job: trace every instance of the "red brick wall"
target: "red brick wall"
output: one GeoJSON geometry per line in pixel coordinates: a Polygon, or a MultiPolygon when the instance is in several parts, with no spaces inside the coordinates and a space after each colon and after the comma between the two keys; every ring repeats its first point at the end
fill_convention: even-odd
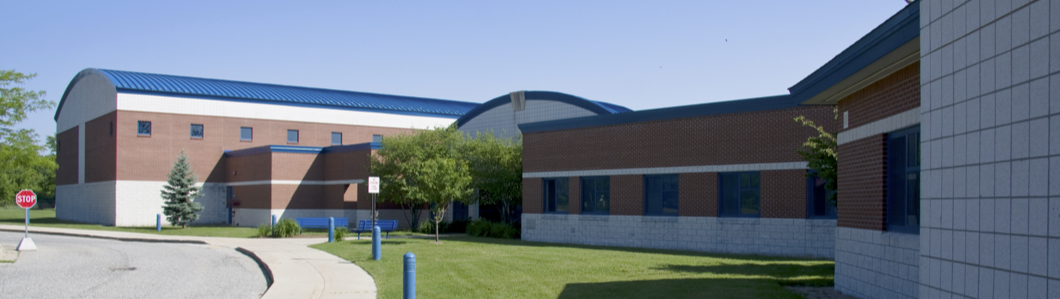
{"type": "Polygon", "coordinates": [[[838,167],[838,182],[839,200],[837,208],[838,218],[838,226],[864,229],[879,230],[885,230],[886,204],[886,134],[880,134],[839,145],[839,153],[842,155],[838,167]]]}
{"type": "Polygon", "coordinates": [[[760,218],[806,218],[806,211],[807,207],[806,196],[806,185],[805,170],[780,170],[776,171],[760,171],[761,212],[760,218]]]}
{"type": "MultiPolygon", "coordinates": [[[[611,215],[644,215],[644,180],[643,175],[618,175],[610,177],[611,191],[611,215]]],[[[524,214],[526,212],[524,207],[524,214]]]]}
{"type": "Polygon", "coordinates": [[[717,184],[718,182],[717,173],[683,173],[679,175],[679,216],[717,217],[718,213],[717,184]]]}
{"type": "Polygon", "coordinates": [[[85,183],[107,181],[114,181],[116,174],[116,138],[110,134],[111,127],[116,119],[116,112],[110,113],[89,121],[85,125],[85,155],[86,159],[85,164],[85,183]]]}
{"type": "Polygon", "coordinates": [[[233,193],[235,201],[239,202],[238,208],[269,209],[273,208],[271,201],[272,194],[270,185],[251,185],[249,186],[233,186],[233,193]]]}
{"type": "Polygon", "coordinates": [[[275,152],[272,155],[272,180],[292,180],[315,181],[320,181],[324,180],[324,160],[323,155],[317,154],[291,153],[275,152]]]}
{"type": "Polygon", "coordinates": [[[802,161],[801,157],[796,152],[807,137],[815,135],[815,131],[797,123],[792,119],[801,115],[835,130],[832,108],[828,106],[807,106],[785,109],[710,116],[532,133],[524,134],[524,146],[523,163],[525,172],[688,166],[695,165],[719,165],[802,161]]]}
{"type": "Polygon", "coordinates": [[[920,106],[921,99],[920,94],[920,63],[916,62],[840,100],[837,104],[840,116],[839,123],[841,129],[843,112],[848,112],[849,127],[845,130],[852,129],[920,106]]]}
{"type": "Polygon", "coordinates": [[[523,213],[534,214],[539,214],[543,212],[543,178],[524,178],[522,186],[523,200],[523,213]]]}
{"type": "Polygon", "coordinates": [[[568,192],[569,199],[568,212],[570,214],[581,214],[581,182],[580,177],[569,177],[568,179],[569,183],[568,192]]]}
{"type": "Polygon", "coordinates": [[[58,133],[56,138],[58,145],[56,160],[58,167],[56,175],[56,185],[78,184],[78,147],[79,127],[76,126],[66,131],[58,133]]]}
{"type": "Polygon", "coordinates": [[[271,153],[258,153],[260,154],[247,155],[243,156],[229,157],[224,160],[226,164],[224,168],[226,177],[225,182],[244,182],[253,181],[272,180],[272,157],[271,153]]]}

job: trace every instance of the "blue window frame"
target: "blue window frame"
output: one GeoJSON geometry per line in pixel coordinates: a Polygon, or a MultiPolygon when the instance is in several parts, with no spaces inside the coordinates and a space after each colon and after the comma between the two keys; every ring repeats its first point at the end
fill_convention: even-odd
{"type": "Polygon", "coordinates": [[[812,218],[833,219],[837,218],[836,205],[829,197],[835,192],[824,187],[828,180],[814,176],[815,171],[810,171],[811,176],[808,176],[806,185],[807,193],[807,218],[812,218]]]}
{"type": "Polygon", "coordinates": [[[299,139],[299,131],[297,130],[287,130],[287,142],[290,143],[298,143],[299,139]]]}
{"type": "Polygon", "coordinates": [[[152,128],[151,123],[150,121],[138,121],[137,134],[137,135],[142,136],[151,136],[152,132],[152,128]]]}
{"type": "Polygon", "coordinates": [[[586,214],[609,214],[610,200],[610,188],[609,177],[583,177],[581,180],[581,198],[582,206],[581,213],[586,214]]]}
{"type": "Polygon", "coordinates": [[[645,183],[645,193],[644,197],[645,207],[645,215],[654,216],[678,216],[679,207],[678,190],[678,174],[668,174],[666,175],[647,175],[644,177],[645,183]]]}
{"type": "Polygon", "coordinates": [[[910,128],[888,133],[887,146],[887,226],[889,231],[919,234],[920,208],[920,126],[910,128]]]}
{"type": "Polygon", "coordinates": [[[245,141],[251,141],[253,138],[253,129],[250,127],[241,127],[240,130],[240,140],[245,141]]]}
{"type": "Polygon", "coordinates": [[[342,133],[338,132],[332,132],[331,135],[331,144],[334,145],[341,145],[342,143],[342,133]]]}
{"type": "Polygon", "coordinates": [[[195,138],[203,138],[204,136],[204,128],[202,124],[191,124],[190,127],[190,137],[195,138]]]}
{"type": "Polygon", "coordinates": [[[719,173],[719,215],[726,217],[759,217],[761,212],[760,172],[738,172],[736,173],[719,173]]]}
{"type": "Polygon", "coordinates": [[[543,179],[544,209],[545,213],[567,213],[569,209],[568,182],[568,178],[548,178],[543,179]]]}

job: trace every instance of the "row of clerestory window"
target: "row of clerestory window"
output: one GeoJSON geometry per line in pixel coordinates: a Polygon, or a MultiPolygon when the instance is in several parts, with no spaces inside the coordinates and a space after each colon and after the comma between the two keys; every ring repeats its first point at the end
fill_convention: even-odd
{"type": "MultiPolygon", "coordinates": [[[[152,125],[151,121],[137,121],[137,136],[151,136],[152,132],[152,125]]],[[[199,139],[204,138],[204,124],[190,124],[190,137],[199,139]]],[[[240,127],[240,141],[253,141],[253,127],[240,127]]],[[[287,143],[299,143],[299,130],[289,129],[287,132],[287,143]]],[[[341,132],[331,132],[331,145],[342,145],[343,140],[341,132]]],[[[373,135],[373,142],[381,142],[383,136],[379,135],[373,135]]],[[[110,136],[114,135],[113,123],[111,123],[110,130],[110,136]]]]}

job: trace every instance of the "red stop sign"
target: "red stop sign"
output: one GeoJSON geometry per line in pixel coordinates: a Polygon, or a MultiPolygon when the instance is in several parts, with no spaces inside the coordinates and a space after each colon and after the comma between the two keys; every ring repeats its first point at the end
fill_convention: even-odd
{"type": "Polygon", "coordinates": [[[34,206],[37,200],[34,192],[30,190],[21,190],[16,196],[15,201],[18,206],[24,209],[28,209],[34,206]]]}

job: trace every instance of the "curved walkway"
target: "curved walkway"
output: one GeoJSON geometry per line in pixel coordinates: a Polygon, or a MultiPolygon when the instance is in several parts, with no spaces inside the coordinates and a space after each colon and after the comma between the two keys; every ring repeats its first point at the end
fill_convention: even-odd
{"type": "MultiPolygon", "coordinates": [[[[272,274],[273,282],[262,298],[376,298],[377,291],[373,279],[359,266],[330,254],[308,247],[308,245],[326,242],[326,238],[255,239],[184,236],[169,236],[121,232],[39,227],[30,227],[31,238],[34,233],[69,235],[122,240],[129,241],[203,243],[248,251],[259,258],[272,274]]],[[[24,231],[24,226],[0,225],[1,231],[24,231]]]]}

